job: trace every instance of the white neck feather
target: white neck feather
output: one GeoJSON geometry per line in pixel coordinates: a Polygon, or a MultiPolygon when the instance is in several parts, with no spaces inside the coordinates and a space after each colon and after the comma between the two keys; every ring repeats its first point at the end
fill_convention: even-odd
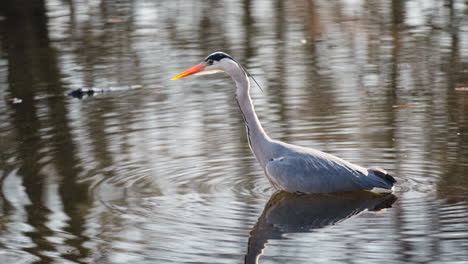
{"type": "Polygon", "coordinates": [[[251,97],[250,96],[250,83],[248,77],[243,69],[236,63],[230,60],[224,65],[224,69],[232,78],[236,84],[236,98],[243,116],[247,128],[247,132],[251,149],[257,159],[264,168],[266,164],[271,157],[271,140],[266,133],[263,128],[255,112],[251,97]]]}

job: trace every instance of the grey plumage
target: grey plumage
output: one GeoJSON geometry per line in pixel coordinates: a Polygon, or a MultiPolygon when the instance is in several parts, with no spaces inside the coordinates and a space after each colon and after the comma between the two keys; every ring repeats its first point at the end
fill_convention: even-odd
{"type": "Polygon", "coordinates": [[[380,169],[367,169],[318,150],[293,145],[271,139],[265,132],[255,112],[250,95],[250,84],[249,79],[243,67],[229,55],[221,52],[215,52],[207,57],[202,63],[176,76],[171,79],[179,79],[193,74],[224,71],[236,82],[236,99],[244,119],[250,146],[254,155],[264,170],[267,177],[275,188],[289,192],[308,193],[320,193],[365,190],[376,188],[392,189],[395,179],[384,171],[380,169]]]}
{"type": "Polygon", "coordinates": [[[335,156],[313,149],[296,146],[280,142],[275,142],[280,150],[272,155],[276,157],[268,162],[265,167],[265,172],[270,181],[274,181],[273,185],[279,186],[283,190],[290,192],[313,193],[334,192],[338,192],[360,190],[369,190],[375,188],[380,188],[391,189],[394,184],[384,178],[375,174],[373,170],[364,168],[346,161],[335,156]]]}

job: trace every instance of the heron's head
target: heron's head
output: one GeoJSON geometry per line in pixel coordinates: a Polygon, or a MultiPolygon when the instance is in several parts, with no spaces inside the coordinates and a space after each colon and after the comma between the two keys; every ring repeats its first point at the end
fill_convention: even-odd
{"type": "Polygon", "coordinates": [[[219,72],[223,72],[227,71],[235,65],[238,65],[231,56],[225,53],[221,52],[216,52],[211,54],[203,60],[200,64],[196,65],[189,69],[175,76],[170,80],[174,80],[186,77],[192,75],[209,74],[219,72]]]}

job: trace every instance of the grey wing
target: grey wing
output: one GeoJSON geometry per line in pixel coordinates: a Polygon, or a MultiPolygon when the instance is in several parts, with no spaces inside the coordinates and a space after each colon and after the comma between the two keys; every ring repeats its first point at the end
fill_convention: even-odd
{"type": "Polygon", "coordinates": [[[348,191],[370,189],[374,187],[372,183],[373,180],[369,181],[368,173],[366,169],[350,163],[328,154],[318,151],[315,153],[300,153],[294,152],[279,158],[269,161],[265,168],[266,173],[270,180],[280,186],[280,188],[289,192],[316,193],[348,191]]]}

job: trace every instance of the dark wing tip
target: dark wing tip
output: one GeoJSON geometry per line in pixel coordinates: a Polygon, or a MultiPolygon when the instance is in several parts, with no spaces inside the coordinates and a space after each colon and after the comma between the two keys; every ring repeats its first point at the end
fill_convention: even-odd
{"type": "Polygon", "coordinates": [[[375,175],[380,177],[391,183],[392,185],[397,182],[395,178],[387,173],[388,172],[380,168],[373,168],[371,169],[375,175]]]}
{"type": "Polygon", "coordinates": [[[392,176],[388,174],[386,174],[385,177],[385,179],[393,184],[397,182],[395,178],[392,176]]]}

